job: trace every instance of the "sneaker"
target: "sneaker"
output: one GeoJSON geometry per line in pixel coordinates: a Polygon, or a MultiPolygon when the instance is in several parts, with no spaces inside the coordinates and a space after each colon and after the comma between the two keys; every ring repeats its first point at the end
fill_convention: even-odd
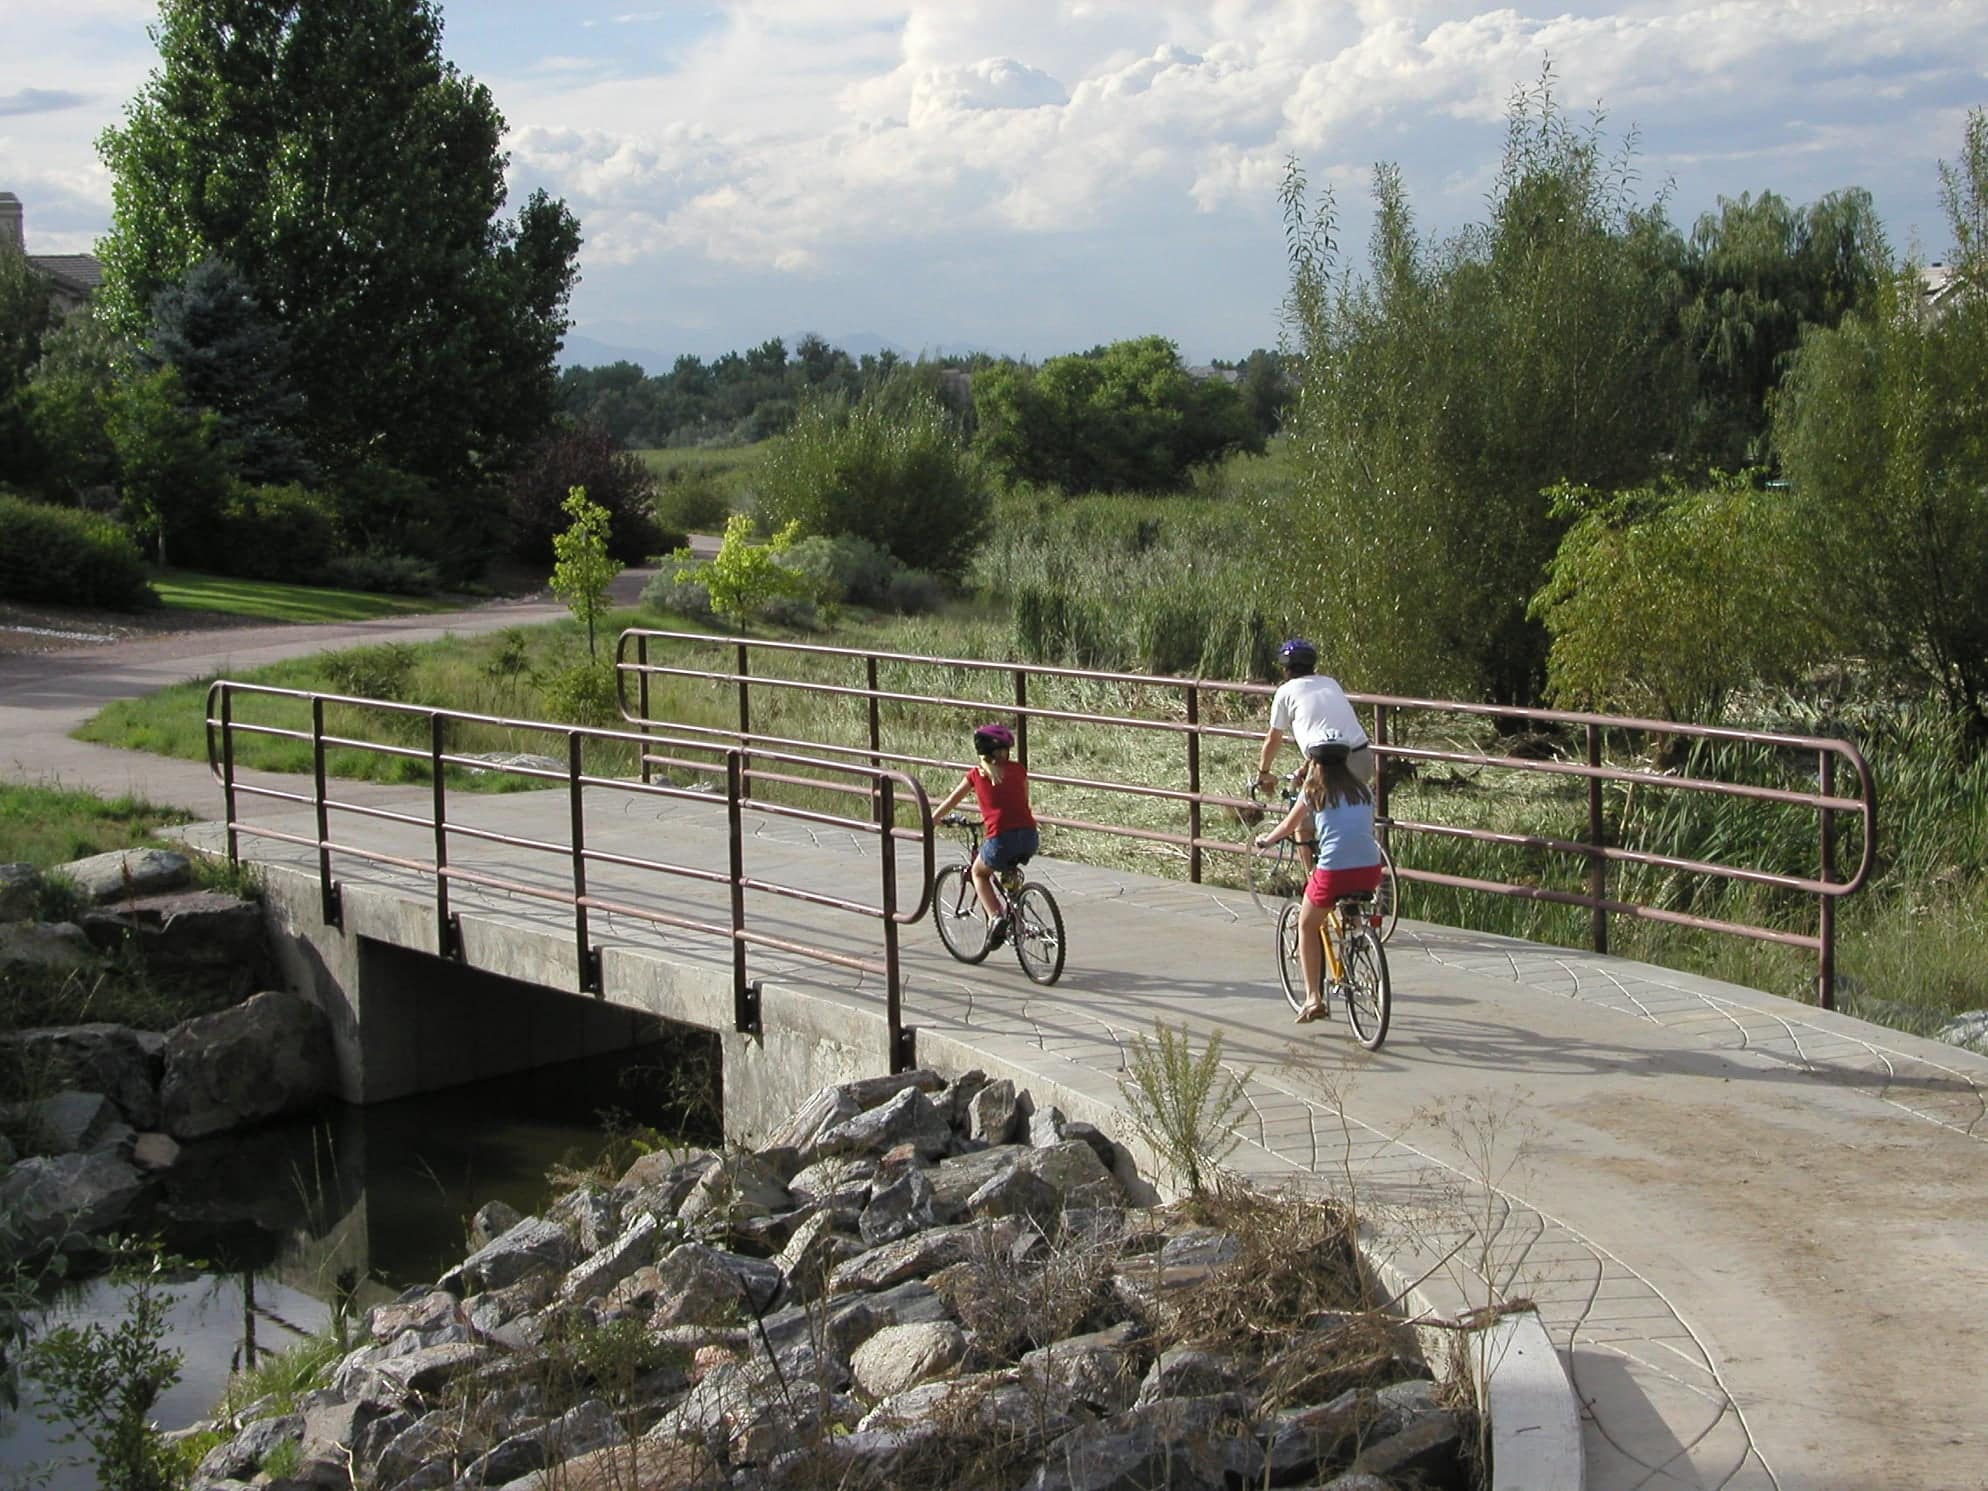
{"type": "Polygon", "coordinates": [[[989,927],[986,940],[986,950],[990,952],[1002,946],[1006,942],[1008,929],[1006,920],[993,922],[989,927]]]}

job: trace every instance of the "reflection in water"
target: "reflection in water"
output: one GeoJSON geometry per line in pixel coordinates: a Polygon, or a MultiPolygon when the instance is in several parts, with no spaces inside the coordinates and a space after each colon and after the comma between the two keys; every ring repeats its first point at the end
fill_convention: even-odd
{"type": "MultiPolygon", "coordinates": [[[[334,1107],[314,1119],[185,1147],[146,1226],[181,1256],[202,1260],[201,1270],[173,1284],[168,1344],[184,1353],[181,1382],[162,1396],[152,1415],[161,1427],[176,1428],[206,1417],[221,1397],[231,1370],[327,1329],[340,1305],[356,1330],[365,1310],[413,1284],[431,1282],[465,1255],[469,1219],[483,1203],[500,1199],[528,1214],[548,1200],[547,1170],[556,1165],[585,1165],[606,1145],[605,1113],[656,1126],[669,1118],[669,1078],[638,1054],[620,1053],[368,1108],[334,1107]]],[[[53,1443],[59,1429],[24,1414],[0,1416],[0,1488],[13,1486],[26,1466],[77,1452],[53,1443]]],[[[46,1324],[114,1328],[124,1315],[125,1288],[101,1278],[64,1290],[48,1303],[46,1324]]],[[[78,1465],[55,1473],[49,1491],[86,1491],[97,1483],[93,1468],[78,1465]]]]}

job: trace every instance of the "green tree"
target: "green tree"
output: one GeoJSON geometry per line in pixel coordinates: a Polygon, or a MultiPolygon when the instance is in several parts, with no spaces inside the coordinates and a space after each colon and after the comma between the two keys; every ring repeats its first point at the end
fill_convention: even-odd
{"type": "Polygon", "coordinates": [[[1286,306],[1306,361],[1295,436],[1304,471],[1299,501],[1264,508],[1262,519],[1294,556],[1293,591],[1319,599],[1306,627],[1325,638],[1336,666],[1368,688],[1530,703],[1544,686],[1547,635],[1526,612],[1562,532],[1544,489],[1566,480],[1611,490],[1645,481],[1674,444],[1692,387],[1673,329],[1677,287],[1660,271],[1675,252],[1661,213],[1633,206],[1629,152],[1605,153],[1598,123],[1582,129],[1566,119],[1552,96],[1549,77],[1514,98],[1490,218],[1432,246],[1419,239],[1400,173],[1386,164],[1376,171],[1377,210],[1367,273],[1338,275],[1331,196],[1313,200],[1294,166],[1284,192],[1293,282],[1286,306]],[[1321,540],[1292,542],[1292,530],[1321,540]]]}
{"type": "Polygon", "coordinates": [[[597,657],[596,630],[598,619],[607,613],[607,589],[622,567],[609,554],[610,516],[606,508],[590,501],[583,485],[571,488],[563,508],[572,519],[571,525],[552,539],[555,561],[549,586],[586,625],[590,659],[597,657]]]}
{"type": "Polygon", "coordinates": [[[1016,478],[1060,487],[1067,492],[1177,489],[1191,469],[1237,450],[1262,451],[1264,438],[1237,388],[1220,379],[1197,380],[1187,373],[1172,342],[1152,336],[1098,347],[1086,353],[1049,359],[1039,368],[1004,363],[976,376],[973,391],[979,443],[989,458],[1016,478]]]}
{"type": "Polygon", "coordinates": [[[126,335],[143,334],[156,296],[206,258],[228,261],[289,338],[312,454],[332,468],[365,459],[414,474],[478,500],[474,482],[542,432],[554,408],[553,359],[563,333],[578,244],[578,227],[563,205],[534,192],[512,222],[498,216],[505,200],[503,121],[488,91],[443,59],[439,8],[428,0],[162,0],[152,33],[160,62],[99,148],[113,175],[113,229],[102,243],[106,304],[126,335]]]}
{"type": "Polygon", "coordinates": [[[143,361],[152,366],[171,366],[177,371],[186,400],[216,414],[216,439],[234,475],[249,484],[311,483],[317,475],[297,432],[303,423],[304,401],[292,378],[289,345],[280,327],[264,313],[243,278],[224,262],[210,258],[195,265],[154,299],[143,361]]]}
{"type": "Polygon", "coordinates": [[[790,522],[764,544],[754,543],[752,520],[742,513],[729,517],[718,554],[708,565],[695,563],[689,549],[680,549],[671,556],[679,563],[673,578],[679,583],[696,582],[706,586],[712,611],[742,627],[773,599],[804,594],[812,582],[805,576],[780,564],[779,557],[797,542],[803,533],[799,522],[790,522]]]}
{"type": "Polygon", "coordinates": [[[18,473],[32,464],[30,422],[25,394],[29,371],[41,355],[42,339],[55,318],[47,282],[10,243],[0,242],[0,469],[18,473]]]}
{"type": "Polygon", "coordinates": [[[773,445],[760,465],[756,481],[760,514],[770,525],[798,524],[801,532],[831,536],[849,533],[887,549],[907,566],[956,574],[965,564],[988,517],[986,479],[979,459],[963,445],[954,423],[935,396],[908,380],[888,380],[851,403],[838,395],[807,400],[790,431],[773,445]]]}
{"type": "Polygon", "coordinates": [[[1783,561],[1791,541],[1785,497],[1741,476],[1716,478],[1703,488],[1667,482],[1606,495],[1571,485],[1552,492],[1556,515],[1571,520],[1530,609],[1552,637],[1547,691],[1559,707],[1609,709],[1679,721],[1713,720],[1732,691],[1763,682],[1780,682],[1822,650],[1822,633],[1809,610],[1813,598],[1798,571],[1783,561]]]}
{"type": "Polygon", "coordinates": [[[1988,249],[1979,227],[1988,217],[1988,112],[1971,112],[1961,161],[1942,166],[1943,200],[1955,238],[1957,288],[1937,307],[1925,305],[1919,272],[1912,264],[1886,282],[1869,309],[1848,315],[1834,328],[1812,328],[1802,341],[1775,407],[1772,433],[1791,486],[1801,556],[1817,603],[1844,650],[1874,659],[1896,676],[1934,689],[1963,720],[1973,747],[1988,745],[1988,584],[1988,249]]]}
{"type": "Polygon", "coordinates": [[[74,502],[115,484],[117,457],[108,433],[107,406],[116,382],[132,361],[131,349],[93,304],[71,313],[45,337],[41,359],[35,366],[24,393],[36,461],[33,472],[42,491],[74,502]]]}
{"type": "Polygon", "coordinates": [[[227,469],[215,443],[220,419],[210,411],[195,410],[185,402],[178,372],[167,366],[130,377],[115,388],[106,401],[106,433],[117,459],[120,502],[133,533],[160,564],[197,562],[201,540],[209,535],[227,488],[227,469]]]}

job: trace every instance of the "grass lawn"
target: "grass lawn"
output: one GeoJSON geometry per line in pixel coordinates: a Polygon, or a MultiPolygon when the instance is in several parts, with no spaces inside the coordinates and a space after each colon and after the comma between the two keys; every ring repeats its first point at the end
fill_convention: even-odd
{"type": "Polygon", "coordinates": [[[176,809],[157,807],[130,797],[105,799],[88,792],[0,783],[0,862],[26,862],[39,869],[140,843],[167,844],[156,836],[158,830],[192,821],[192,815],[176,809]]]}
{"type": "Polygon", "coordinates": [[[214,612],[280,622],[333,622],[360,621],[453,608],[458,602],[445,598],[397,596],[204,574],[181,570],[161,570],[152,575],[150,583],[166,608],[214,612]]]}

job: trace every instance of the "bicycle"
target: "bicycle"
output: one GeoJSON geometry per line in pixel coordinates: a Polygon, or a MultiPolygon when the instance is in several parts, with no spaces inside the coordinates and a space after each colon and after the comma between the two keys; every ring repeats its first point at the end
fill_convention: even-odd
{"type": "MultiPolygon", "coordinates": [[[[1056,900],[1044,886],[1027,883],[1023,868],[1026,860],[996,874],[995,882],[1004,906],[997,924],[1003,927],[1026,977],[1040,985],[1054,984],[1063,970],[1066,946],[1064,925],[1056,900]]],[[[942,943],[954,958],[966,964],[980,964],[994,948],[987,935],[990,923],[975,889],[971,869],[983,839],[982,826],[976,819],[957,815],[941,820],[944,826],[961,830],[966,853],[962,861],[939,870],[932,886],[933,915],[942,943]]]]}
{"type": "MultiPolygon", "coordinates": [[[[1246,862],[1247,886],[1254,902],[1267,917],[1278,918],[1301,893],[1311,872],[1310,854],[1294,838],[1282,839],[1268,849],[1252,849],[1246,862]]],[[[1396,869],[1386,845],[1377,841],[1382,856],[1383,874],[1380,887],[1374,894],[1380,940],[1384,945],[1392,936],[1399,919],[1400,902],[1396,869]]],[[[1254,779],[1245,788],[1253,806],[1236,813],[1252,840],[1266,818],[1273,825],[1284,817],[1298,796],[1286,788],[1275,803],[1254,779]]]]}
{"type": "MultiPolygon", "coordinates": [[[[1327,975],[1336,964],[1342,977],[1328,983],[1324,996],[1328,1012],[1335,992],[1342,997],[1355,1039],[1368,1051],[1378,1050],[1385,1040],[1391,1016],[1391,982],[1380,928],[1383,918],[1376,905],[1376,893],[1362,892],[1338,897],[1319,932],[1325,946],[1327,975]]],[[[1293,901],[1284,909],[1277,928],[1277,954],[1280,982],[1293,1013],[1302,1012],[1307,996],[1299,949],[1301,901],[1293,901]]]]}

